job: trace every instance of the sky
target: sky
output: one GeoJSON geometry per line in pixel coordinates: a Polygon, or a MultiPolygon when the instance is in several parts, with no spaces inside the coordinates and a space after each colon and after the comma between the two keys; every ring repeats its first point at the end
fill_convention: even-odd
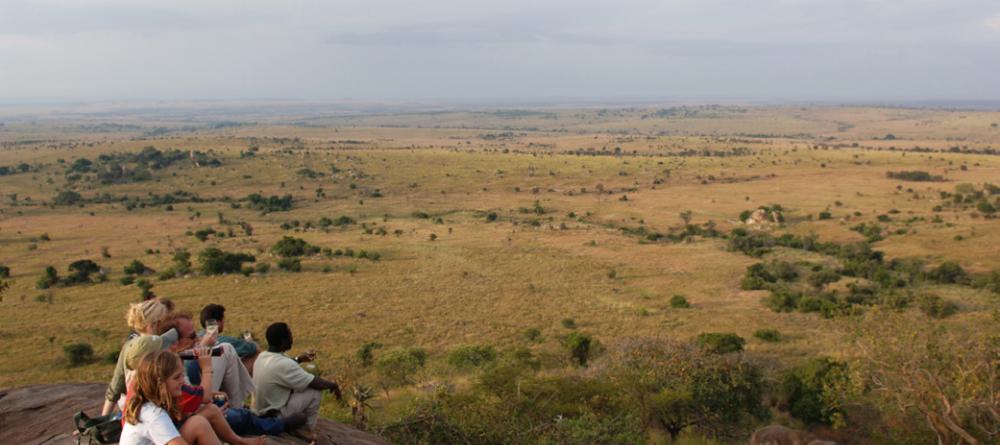
{"type": "Polygon", "coordinates": [[[1000,0],[387,0],[0,0],[0,104],[72,101],[221,100],[270,99],[419,101],[454,100],[635,99],[639,100],[680,99],[773,101],[1000,100],[1000,0]]]}

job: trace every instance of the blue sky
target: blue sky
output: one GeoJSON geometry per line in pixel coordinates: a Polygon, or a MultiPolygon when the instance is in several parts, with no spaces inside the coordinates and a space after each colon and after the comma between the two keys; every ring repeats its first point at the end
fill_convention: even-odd
{"type": "Polygon", "coordinates": [[[1000,2],[977,0],[754,0],[480,1],[394,0],[334,1],[274,0],[3,0],[0,4],[0,103],[43,101],[240,99],[502,100],[561,98],[701,99],[712,100],[843,100],[1000,99],[1000,2]]]}

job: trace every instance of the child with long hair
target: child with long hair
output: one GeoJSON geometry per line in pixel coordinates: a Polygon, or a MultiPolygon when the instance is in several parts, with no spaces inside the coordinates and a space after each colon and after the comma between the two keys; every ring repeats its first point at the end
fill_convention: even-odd
{"type": "Polygon", "coordinates": [[[191,416],[185,420],[176,401],[182,394],[181,387],[184,382],[184,368],[179,357],[172,352],[159,350],[149,353],[140,362],[133,377],[134,393],[126,402],[124,412],[124,425],[119,445],[221,445],[220,441],[214,432],[208,420],[200,415],[191,416]]]}

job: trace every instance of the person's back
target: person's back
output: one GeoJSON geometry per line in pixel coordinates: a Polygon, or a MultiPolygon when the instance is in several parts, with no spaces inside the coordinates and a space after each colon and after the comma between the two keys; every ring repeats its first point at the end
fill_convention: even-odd
{"type": "Polygon", "coordinates": [[[303,391],[307,388],[314,377],[299,366],[294,360],[279,352],[265,351],[259,355],[254,365],[253,378],[255,389],[253,400],[255,412],[261,415],[266,415],[273,411],[280,411],[287,403],[292,393],[298,391],[303,391]]]}

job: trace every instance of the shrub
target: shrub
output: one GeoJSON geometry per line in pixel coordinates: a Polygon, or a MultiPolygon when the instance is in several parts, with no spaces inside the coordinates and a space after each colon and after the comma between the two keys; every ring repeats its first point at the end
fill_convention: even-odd
{"type": "Polygon", "coordinates": [[[769,295],[763,299],[763,304],[775,312],[793,312],[798,306],[799,302],[802,298],[802,294],[782,288],[778,288],[773,290],[770,295],[769,295]]]}
{"type": "Polygon", "coordinates": [[[922,294],[917,297],[916,301],[921,311],[928,316],[934,318],[944,318],[952,315],[958,311],[958,307],[955,303],[945,300],[939,296],[932,294],[922,294]]]}
{"type": "Polygon", "coordinates": [[[669,304],[673,308],[683,309],[686,308],[690,308],[691,306],[687,299],[681,295],[675,295],[671,297],[669,304]]]}
{"type": "Polygon", "coordinates": [[[832,218],[832,216],[831,212],[827,211],[820,211],[818,215],[818,219],[821,220],[828,220],[832,218]]]}
{"type": "Polygon", "coordinates": [[[812,273],[807,280],[809,284],[818,289],[822,288],[827,284],[833,283],[838,281],[842,278],[836,271],[828,269],[820,269],[822,270],[812,273]]]}
{"type": "Polygon", "coordinates": [[[70,264],[68,267],[70,274],[64,279],[64,283],[68,285],[90,282],[90,275],[100,272],[101,268],[98,264],[91,260],[77,260],[70,264]]]}
{"type": "Polygon", "coordinates": [[[775,329],[760,329],[754,332],[754,337],[766,342],[777,342],[781,341],[781,335],[779,331],[775,329]]]}
{"type": "Polygon", "coordinates": [[[277,265],[280,269],[291,272],[300,272],[302,268],[300,259],[296,258],[283,258],[278,261],[277,265]]]}
{"type": "Polygon", "coordinates": [[[770,288],[769,284],[777,282],[777,278],[772,275],[767,269],[763,263],[757,263],[748,267],[742,280],[741,281],[741,288],[745,290],[757,290],[768,289],[770,288]]]}
{"type": "Polygon", "coordinates": [[[213,228],[206,228],[195,231],[193,235],[200,241],[205,242],[208,238],[210,236],[217,233],[213,228]]]}
{"type": "Polygon", "coordinates": [[[572,332],[565,338],[564,345],[569,353],[572,360],[576,362],[580,366],[586,366],[592,352],[592,348],[593,340],[591,336],[578,332],[572,332]]]}
{"type": "Polygon", "coordinates": [[[743,338],[733,333],[702,333],[696,337],[695,342],[707,352],[717,354],[723,354],[742,351],[745,341],[743,338]]]}
{"type": "Polygon", "coordinates": [[[374,362],[374,350],[382,347],[382,343],[372,342],[368,342],[361,346],[356,352],[355,356],[363,367],[370,367],[374,362]]]}
{"type": "Polygon", "coordinates": [[[977,210],[982,213],[989,215],[995,213],[997,210],[995,206],[985,200],[981,200],[977,205],[977,210]]]}
{"type": "Polygon", "coordinates": [[[375,366],[378,372],[381,385],[386,392],[390,388],[414,383],[415,374],[424,367],[426,359],[426,354],[422,349],[416,348],[398,348],[386,352],[375,360],[375,366]]]}
{"type": "Polygon", "coordinates": [[[144,275],[148,273],[152,273],[153,270],[145,266],[140,260],[134,260],[123,268],[123,272],[127,275],[144,275]]]}
{"type": "Polygon", "coordinates": [[[285,236],[275,244],[271,249],[272,253],[282,257],[291,257],[307,255],[313,255],[320,252],[320,248],[309,244],[305,241],[301,239],[288,236],[285,236]]]}
{"type": "Polygon", "coordinates": [[[822,423],[830,425],[843,424],[844,412],[840,402],[840,395],[845,393],[849,380],[848,368],[846,364],[829,358],[819,358],[810,360],[802,365],[791,370],[784,378],[781,385],[781,394],[784,402],[793,416],[810,423],[822,423]]]}
{"type": "Polygon", "coordinates": [[[0,265],[0,278],[9,278],[10,276],[10,269],[9,267],[4,265],[0,265]]]}
{"type": "Polygon", "coordinates": [[[576,326],[575,320],[572,318],[565,318],[561,320],[561,325],[565,328],[570,329],[574,329],[576,326]]]}
{"type": "Polygon", "coordinates": [[[36,283],[36,287],[40,289],[47,289],[59,283],[60,279],[59,279],[57,271],[52,265],[46,266],[45,270],[43,274],[36,283]]]}
{"type": "Polygon", "coordinates": [[[246,199],[249,203],[248,207],[257,210],[263,211],[264,213],[280,211],[288,211],[292,209],[293,199],[291,195],[263,197],[259,194],[255,193],[247,196],[246,199]]]}
{"type": "Polygon", "coordinates": [[[489,222],[493,222],[497,220],[498,216],[499,215],[495,212],[489,212],[486,216],[486,221],[489,222]]]}
{"type": "Polygon", "coordinates": [[[125,286],[133,284],[135,280],[135,277],[131,275],[127,275],[127,276],[122,277],[119,281],[121,285],[125,286]]]}
{"type": "Polygon", "coordinates": [[[932,181],[944,181],[943,177],[932,175],[925,171],[890,171],[885,174],[889,179],[895,179],[907,181],[923,182],[932,181]]]}
{"type": "Polygon", "coordinates": [[[262,274],[267,273],[270,269],[270,263],[264,262],[260,262],[262,263],[257,263],[255,267],[255,272],[262,274]]]}
{"type": "Polygon", "coordinates": [[[64,346],[63,351],[68,361],[70,366],[79,366],[93,361],[94,353],[92,346],[87,343],[76,343],[64,346]]]}
{"type": "Polygon", "coordinates": [[[461,346],[451,351],[448,355],[447,360],[449,364],[457,368],[462,368],[479,367],[489,363],[494,362],[497,358],[497,353],[494,347],[486,345],[468,345],[466,346],[461,346]]]}
{"type": "Polygon", "coordinates": [[[941,264],[927,273],[927,278],[938,283],[949,284],[955,283],[960,284],[964,284],[969,282],[969,276],[962,266],[956,262],[950,261],[946,261],[941,264]]]}
{"type": "Polygon", "coordinates": [[[202,250],[199,254],[199,260],[201,264],[200,271],[206,275],[215,275],[239,272],[244,262],[253,262],[257,259],[252,255],[240,253],[235,253],[225,252],[215,247],[202,250]]]}
{"type": "Polygon", "coordinates": [[[537,328],[527,328],[523,334],[525,339],[531,342],[539,341],[541,337],[541,331],[537,328]]]}
{"type": "MultiPolygon", "coordinates": [[[[627,394],[628,403],[638,409],[637,415],[649,427],[666,430],[671,436],[671,443],[676,443],[679,434],[689,428],[717,437],[721,434],[736,436],[743,432],[733,426],[757,423],[767,418],[768,412],[762,403],[765,386],[759,369],[739,356],[722,356],[706,353],[699,348],[662,340],[642,339],[623,342],[622,346],[611,350],[611,371],[608,377],[617,393],[627,394]]],[[[734,439],[725,442],[737,443],[734,439]]]]}
{"type": "Polygon", "coordinates": [[[75,205],[82,201],[82,197],[79,193],[72,191],[62,191],[56,195],[53,199],[53,203],[56,205],[64,205],[68,206],[75,205]]]}

